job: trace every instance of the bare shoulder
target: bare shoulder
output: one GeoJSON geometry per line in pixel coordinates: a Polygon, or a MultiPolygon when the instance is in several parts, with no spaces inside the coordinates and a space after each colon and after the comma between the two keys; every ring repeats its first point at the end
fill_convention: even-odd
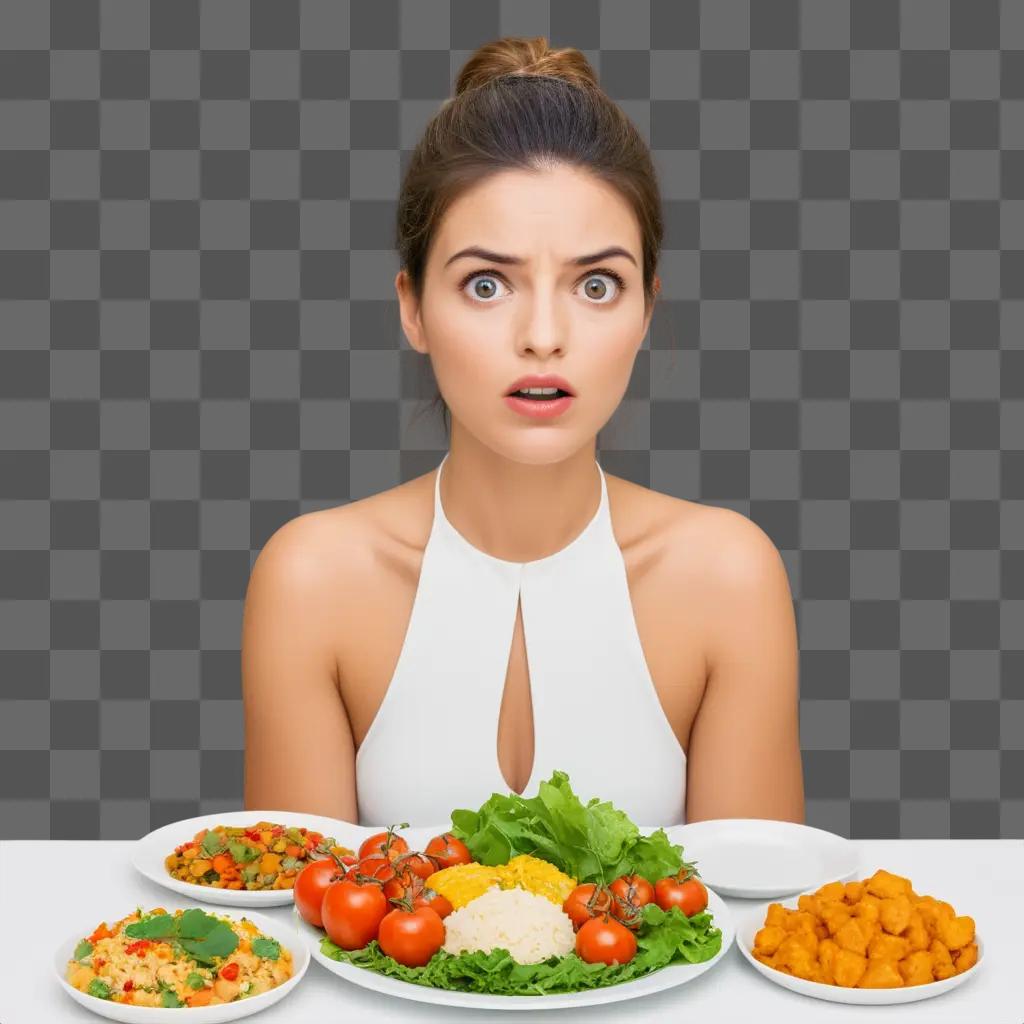
{"type": "Polygon", "coordinates": [[[277,529],[264,546],[253,569],[254,578],[258,572],[316,593],[327,591],[336,598],[354,592],[355,587],[338,585],[357,583],[400,557],[404,550],[424,547],[430,524],[418,513],[423,504],[424,477],[419,477],[388,490],[335,507],[305,513],[290,520],[277,529]]]}
{"type": "Polygon", "coordinates": [[[786,570],[779,551],[767,533],[749,517],[730,508],[705,504],[665,494],[620,478],[609,476],[609,501],[617,504],[622,513],[617,519],[616,532],[622,550],[645,548],[674,579],[700,580],[704,588],[720,586],[727,590],[736,586],[748,587],[757,580],[786,570]]]}

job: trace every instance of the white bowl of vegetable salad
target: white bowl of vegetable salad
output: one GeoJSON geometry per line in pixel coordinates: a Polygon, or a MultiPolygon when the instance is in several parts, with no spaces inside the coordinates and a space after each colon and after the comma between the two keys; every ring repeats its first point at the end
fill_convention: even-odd
{"type": "Polygon", "coordinates": [[[126,1023],[182,1019],[180,1010],[189,1010],[187,1017],[206,1024],[231,1021],[256,1013],[279,1001],[298,984],[311,962],[308,947],[293,928],[260,914],[228,916],[195,907],[165,906],[144,910],[139,906],[118,920],[91,925],[65,940],[55,952],[54,965],[59,983],[72,998],[93,1012],[126,1023]]]}

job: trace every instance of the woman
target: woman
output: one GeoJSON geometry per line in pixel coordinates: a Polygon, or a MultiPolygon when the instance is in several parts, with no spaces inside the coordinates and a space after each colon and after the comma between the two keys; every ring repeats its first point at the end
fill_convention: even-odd
{"type": "Polygon", "coordinates": [[[297,517],[276,532],[258,556],[247,591],[242,647],[246,736],[245,806],[319,813],[365,824],[442,824],[453,807],[476,807],[495,791],[535,792],[538,782],[561,768],[582,798],[608,798],[645,826],[726,816],[803,820],[795,623],[785,567],[767,535],[742,514],[664,495],[604,473],[595,457],[597,433],[613,414],[626,389],[660,286],[655,270],[662,234],[660,199],[649,151],[635,128],[602,90],[580,50],[549,50],[544,39],[505,38],[476,50],[412,156],[399,200],[397,289],[403,330],[412,347],[429,358],[451,419],[450,449],[437,470],[369,498],[297,517]]]}

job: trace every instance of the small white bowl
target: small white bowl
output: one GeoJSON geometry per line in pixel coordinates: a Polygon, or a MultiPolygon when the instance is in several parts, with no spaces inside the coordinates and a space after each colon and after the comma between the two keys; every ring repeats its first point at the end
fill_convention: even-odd
{"type": "MultiPolygon", "coordinates": [[[[736,943],[745,959],[760,973],[774,983],[797,993],[826,1001],[862,1005],[882,1005],[914,1002],[938,996],[948,992],[975,976],[984,959],[984,947],[981,939],[976,937],[979,951],[977,963],[962,973],[943,980],[906,987],[882,989],[858,989],[809,981],[788,974],[763,963],[753,956],[752,951],[756,934],[763,927],[769,903],[751,910],[737,924],[736,943]]],[[[798,897],[781,902],[784,907],[797,910],[798,897]]]]}
{"type": "MultiPolygon", "coordinates": [[[[311,959],[308,944],[291,924],[284,924],[264,915],[247,912],[243,915],[258,926],[262,934],[276,940],[292,953],[293,973],[288,980],[264,993],[221,1005],[190,1008],[183,1016],[181,1008],[149,1007],[118,1003],[92,996],[71,986],[66,979],[67,964],[79,942],[95,928],[94,921],[60,944],[54,956],[54,967],[58,982],[71,998],[93,1012],[124,1024],[142,1024],[178,1021],[194,1021],[198,1024],[219,1024],[252,1015],[276,1003],[292,991],[306,973],[311,959]]],[[[165,909],[172,912],[180,907],[165,904],[165,909]]],[[[179,909],[191,909],[183,904],[179,909]]],[[[222,915],[237,919],[236,915],[222,915]]]]}

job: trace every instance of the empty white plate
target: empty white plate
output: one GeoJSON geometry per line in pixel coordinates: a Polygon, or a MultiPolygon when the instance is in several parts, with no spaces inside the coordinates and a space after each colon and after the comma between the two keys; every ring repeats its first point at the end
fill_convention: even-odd
{"type": "Polygon", "coordinates": [[[715,819],[666,828],[672,842],[683,844],[685,861],[695,862],[700,877],[708,887],[725,896],[762,899],[814,890],[828,882],[848,879],[857,871],[858,858],[855,846],[849,840],[827,831],[796,823],[763,819],[715,819]]]}

